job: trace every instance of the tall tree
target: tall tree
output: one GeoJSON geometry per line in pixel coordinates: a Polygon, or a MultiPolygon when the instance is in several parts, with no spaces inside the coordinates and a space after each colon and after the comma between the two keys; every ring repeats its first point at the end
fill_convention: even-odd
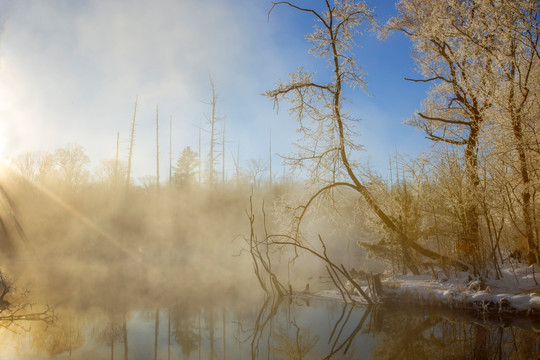
{"type": "Polygon", "coordinates": [[[272,164],[272,138],[271,127],[269,130],[269,187],[271,188],[273,187],[273,183],[272,164]]]}
{"type": "Polygon", "coordinates": [[[119,155],[119,151],[120,133],[118,132],[117,131],[116,148],[115,162],[114,169],[114,180],[113,185],[115,190],[118,184],[118,175],[119,155]]]}
{"type": "Polygon", "coordinates": [[[160,179],[159,166],[160,168],[159,161],[159,109],[157,104],[156,107],[156,181],[158,192],[160,188],[160,179]]]}
{"type": "Polygon", "coordinates": [[[502,1],[492,2],[484,1],[477,5],[476,13],[486,28],[484,32],[489,34],[493,41],[487,43],[478,36],[473,36],[466,32],[467,28],[460,31],[467,35],[467,39],[487,54],[496,67],[494,74],[486,74],[483,76],[491,76],[498,86],[493,101],[504,122],[511,128],[512,149],[517,156],[518,171],[520,180],[520,189],[521,211],[524,228],[523,232],[527,242],[529,263],[538,262],[538,239],[535,235],[534,226],[535,221],[532,197],[535,191],[531,173],[531,160],[536,154],[530,151],[530,144],[538,143],[537,131],[538,127],[538,102],[540,94],[539,83],[539,57],[538,48],[540,37],[540,29],[538,17],[539,2],[535,0],[519,0],[517,1],[502,1]]]}
{"type": "Polygon", "coordinates": [[[130,131],[130,140],[129,153],[127,169],[126,184],[126,190],[129,188],[131,176],[132,160],[133,148],[135,135],[136,117],[138,97],[138,95],[137,94],[135,101],[133,118],[130,131]]]}
{"type": "Polygon", "coordinates": [[[202,168],[201,149],[201,137],[202,128],[201,121],[199,121],[199,125],[198,130],[199,130],[198,135],[198,182],[199,186],[201,185],[202,177],[202,168]]]}
{"type": "Polygon", "coordinates": [[[457,28],[474,26],[474,7],[468,7],[471,1],[451,0],[443,2],[434,0],[402,0],[397,4],[398,16],[389,21],[387,27],[404,32],[414,44],[414,59],[420,72],[424,78],[420,80],[408,80],[432,83],[432,87],[425,102],[423,111],[418,112],[409,123],[425,131],[428,139],[437,142],[443,142],[463,147],[463,153],[466,177],[464,205],[459,217],[463,230],[459,246],[463,255],[471,257],[476,264],[480,262],[480,244],[478,204],[478,188],[480,184],[478,158],[478,152],[482,128],[485,124],[487,113],[493,105],[490,95],[493,91],[493,83],[481,74],[492,71],[493,63],[485,60],[485,52],[479,51],[467,41],[457,28]]]}
{"type": "Polygon", "coordinates": [[[169,187],[172,183],[172,115],[170,116],[169,139],[169,187]]]}
{"type": "MultiPolygon", "coordinates": [[[[343,107],[343,91],[345,86],[365,88],[363,74],[352,51],[355,44],[354,40],[365,28],[375,24],[372,12],[364,2],[349,0],[335,0],[332,6],[329,1],[323,1],[324,11],[303,7],[287,1],[274,2],[272,9],[277,6],[284,5],[313,16],[317,22],[314,32],[306,37],[314,44],[311,53],[327,60],[332,74],[331,78],[326,82],[316,81],[313,74],[306,73],[302,68],[292,75],[288,83],[279,82],[276,89],[268,91],[264,94],[274,100],[276,104],[283,99],[289,100],[292,104],[291,110],[297,117],[300,124],[299,131],[303,136],[303,141],[295,158],[295,165],[308,171],[314,181],[322,187],[305,203],[297,220],[297,230],[307,210],[316,198],[337,187],[347,187],[357,191],[384,224],[396,234],[396,239],[401,246],[407,261],[407,266],[416,274],[418,270],[409,253],[411,248],[423,255],[436,259],[441,258],[439,254],[420,245],[414,239],[410,239],[383,210],[363,183],[349,159],[350,152],[360,147],[353,139],[352,120],[343,107]],[[333,181],[333,167],[338,169],[337,181],[333,181]]],[[[453,260],[453,263],[463,267],[462,263],[453,260]]],[[[297,233],[295,237],[299,242],[297,233]]]]}
{"type": "Polygon", "coordinates": [[[208,128],[206,130],[210,136],[210,148],[208,154],[208,182],[210,186],[213,186],[215,181],[215,166],[217,154],[217,147],[219,144],[219,136],[217,126],[218,121],[222,119],[216,115],[216,107],[218,96],[216,93],[215,85],[212,78],[210,78],[211,92],[212,90],[211,100],[207,104],[211,106],[211,113],[208,115],[206,115],[207,124],[208,128]]]}
{"type": "Polygon", "coordinates": [[[221,154],[222,158],[222,185],[226,184],[225,183],[225,145],[226,141],[225,137],[226,131],[226,123],[224,119],[223,123],[222,138],[222,150],[221,154]]]}

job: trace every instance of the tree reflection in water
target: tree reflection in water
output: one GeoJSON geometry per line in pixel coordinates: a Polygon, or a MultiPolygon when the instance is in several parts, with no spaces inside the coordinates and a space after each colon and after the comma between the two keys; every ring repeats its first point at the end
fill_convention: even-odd
{"type": "Polygon", "coordinates": [[[453,312],[446,309],[432,309],[428,311],[419,309],[393,310],[386,308],[376,313],[382,318],[377,321],[383,326],[373,333],[374,341],[373,357],[383,359],[462,359],[537,359],[540,355],[540,337],[538,333],[538,319],[515,318],[511,324],[509,320],[493,319],[479,319],[465,313],[453,312]]]}
{"type": "Polygon", "coordinates": [[[110,356],[111,360],[115,359],[115,343],[119,342],[123,340],[123,328],[121,323],[119,317],[113,314],[109,314],[108,319],[104,324],[101,323],[96,325],[96,326],[93,330],[93,334],[97,342],[105,344],[110,346],[110,356]]]}
{"type": "Polygon", "coordinates": [[[474,318],[467,314],[439,309],[425,309],[383,306],[361,307],[330,300],[301,297],[267,297],[256,307],[247,303],[241,304],[217,299],[207,302],[190,301],[188,296],[175,304],[161,307],[146,306],[143,311],[139,303],[130,307],[84,308],[70,307],[66,304],[57,308],[56,313],[46,307],[39,311],[27,305],[11,305],[0,313],[1,337],[4,346],[0,350],[1,359],[7,354],[14,358],[59,358],[84,359],[88,358],[135,359],[147,358],[164,359],[350,359],[362,358],[383,359],[454,359],[458,358],[485,359],[537,359],[540,355],[539,324],[537,319],[524,318],[511,320],[474,318]],[[7,351],[6,340],[11,343],[11,352],[7,351]]]}

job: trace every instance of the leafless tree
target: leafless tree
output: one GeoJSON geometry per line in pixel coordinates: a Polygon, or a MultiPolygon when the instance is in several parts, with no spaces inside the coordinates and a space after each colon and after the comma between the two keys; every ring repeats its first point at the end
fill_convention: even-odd
{"type": "Polygon", "coordinates": [[[130,140],[129,153],[127,169],[126,184],[126,190],[129,188],[131,176],[132,161],[133,149],[135,134],[136,118],[137,106],[138,96],[136,96],[134,108],[133,118],[131,126],[130,135],[130,140]]]}

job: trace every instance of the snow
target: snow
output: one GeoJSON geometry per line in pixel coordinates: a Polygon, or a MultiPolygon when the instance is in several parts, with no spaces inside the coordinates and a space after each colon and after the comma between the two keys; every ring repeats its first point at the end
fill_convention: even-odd
{"type": "MultiPolygon", "coordinates": [[[[502,278],[498,279],[491,278],[483,279],[471,279],[469,274],[465,272],[453,272],[451,278],[446,278],[442,272],[437,273],[437,280],[432,274],[412,275],[392,275],[383,277],[384,301],[400,303],[412,303],[482,311],[483,312],[515,313],[540,314],[540,268],[536,265],[512,264],[508,263],[501,267],[502,278]]],[[[341,296],[337,290],[325,290],[314,295],[335,299],[341,299],[341,296]]],[[[355,293],[353,299],[360,302],[364,300],[355,293]]]]}

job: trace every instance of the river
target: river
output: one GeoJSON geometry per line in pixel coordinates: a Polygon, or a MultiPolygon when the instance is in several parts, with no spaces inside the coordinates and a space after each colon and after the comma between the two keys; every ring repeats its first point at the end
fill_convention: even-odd
{"type": "Polygon", "coordinates": [[[325,358],[346,359],[534,359],[540,358],[540,319],[522,318],[505,319],[490,318],[442,309],[387,306],[351,306],[338,301],[314,297],[287,297],[279,299],[246,296],[237,292],[191,297],[189,292],[180,292],[172,296],[161,297],[155,293],[145,297],[114,296],[98,299],[99,294],[94,294],[92,301],[83,301],[83,296],[48,306],[20,301],[3,309],[1,315],[0,358],[5,359],[321,359],[325,358]]]}

